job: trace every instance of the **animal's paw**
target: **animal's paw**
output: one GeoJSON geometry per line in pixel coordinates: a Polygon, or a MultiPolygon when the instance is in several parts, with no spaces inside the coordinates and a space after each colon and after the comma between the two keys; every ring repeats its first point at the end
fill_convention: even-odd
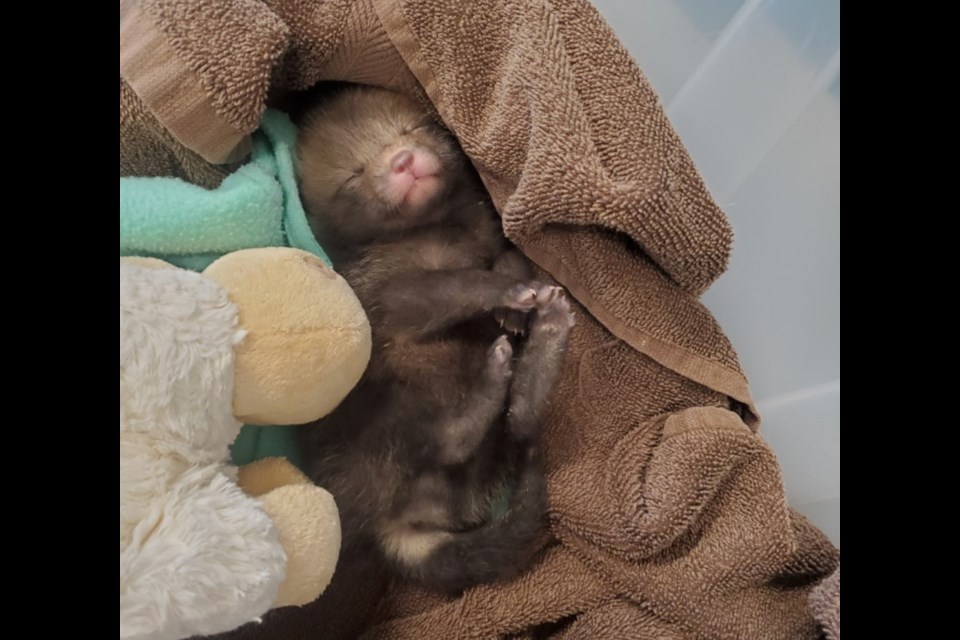
{"type": "Polygon", "coordinates": [[[547,308],[554,304],[559,299],[563,297],[564,292],[563,287],[547,285],[539,285],[537,288],[536,299],[537,307],[542,310],[547,308]]]}
{"type": "Polygon", "coordinates": [[[513,349],[508,336],[502,335],[494,342],[490,348],[488,358],[488,373],[495,378],[505,378],[511,376],[512,372],[511,365],[513,349]]]}
{"type": "Polygon", "coordinates": [[[544,306],[538,308],[537,314],[534,323],[535,330],[566,334],[575,324],[575,317],[571,309],[571,305],[567,298],[562,295],[562,289],[558,287],[549,287],[558,291],[551,294],[553,296],[550,302],[544,306]]]}
{"type": "Polygon", "coordinates": [[[536,285],[524,284],[519,284],[510,288],[506,293],[502,306],[509,309],[521,311],[529,311],[537,307],[537,289],[536,285]]]}

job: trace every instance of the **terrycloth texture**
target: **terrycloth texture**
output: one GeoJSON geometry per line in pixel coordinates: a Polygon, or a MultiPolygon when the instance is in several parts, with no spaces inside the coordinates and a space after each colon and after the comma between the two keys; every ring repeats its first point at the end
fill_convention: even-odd
{"type": "Polygon", "coordinates": [[[828,640],[840,640],[840,568],[838,567],[834,573],[813,589],[810,598],[810,604],[812,612],[828,640]]]}
{"type": "Polygon", "coordinates": [[[285,114],[271,109],[263,115],[261,130],[254,134],[252,160],[224,179],[217,189],[209,190],[174,177],[120,177],[120,255],[155,256],[187,269],[202,270],[223,254],[240,249],[275,246],[290,246],[311,252],[329,265],[330,261],[310,230],[298,193],[292,155],[296,139],[296,129],[285,114]]]}
{"type": "Polygon", "coordinates": [[[174,137],[159,122],[121,77],[120,82],[120,176],[146,176],[177,177],[209,189],[215,188],[230,173],[231,167],[224,165],[214,165],[207,162],[199,155],[186,147],[179,145],[174,137]]]}
{"type": "MultiPolygon", "coordinates": [[[[707,192],[646,80],[595,10],[583,0],[348,0],[311,3],[268,0],[256,7],[269,17],[251,25],[240,49],[255,48],[279,19],[284,33],[244,60],[219,58],[209,67],[247,65],[246,85],[234,86],[227,76],[197,94],[209,105],[204,117],[237,123],[262,110],[268,90],[252,91],[247,85],[267,81],[276,96],[326,80],[349,80],[394,88],[430,102],[470,155],[501,213],[507,235],[539,266],[565,285],[577,301],[578,324],[545,429],[552,543],[532,569],[511,583],[480,587],[451,602],[413,587],[392,586],[368,635],[379,638],[546,636],[573,638],[804,638],[818,633],[807,603],[811,586],[835,569],[839,554],[819,532],[786,506],[776,459],[756,431],[759,421],[735,353],[712,317],[696,298],[725,269],[731,244],[730,226],[707,192]]],[[[250,9],[241,0],[141,0],[139,29],[162,33],[210,34],[230,28],[232,17],[250,9]],[[172,24],[189,15],[189,24],[172,24]]],[[[323,598],[308,610],[273,612],[260,628],[245,628],[235,637],[350,637],[365,609],[349,620],[342,601],[325,610],[323,598]]],[[[204,50],[179,36],[170,40],[179,57],[157,61],[173,75],[195,67],[204,50]]],[[[328,593],[378,594],[369,578],[346,585],[335,577],[328,593]]],[[[205,144],[171,128],[182,144],[199,151],[205,144]]],[[[136,89],[137,82],[121,64],[121,74],[136,89]]],[[[139,97],[151,106],[158,96],[142,92],[139,97]]]]}

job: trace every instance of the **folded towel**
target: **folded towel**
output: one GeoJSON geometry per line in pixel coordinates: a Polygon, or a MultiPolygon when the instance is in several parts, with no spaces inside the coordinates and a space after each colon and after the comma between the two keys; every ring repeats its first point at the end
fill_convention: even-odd
{"type": "MultiPolygon", "coordinates": [[[[361,627],[373,638],[523,637],[814,638],[819,630],[807,604],[811,589],[838,566],[839,554],[826,538],[786,504],[776,457],[757,432],[759,419],[734,350],[698,297],[727,265],[732,238],[729,224],[708,193],[649,84],[600,16],[585,0],[349,0],[309,3],[292,0],[121,0],[121,76],[132,90],[120,98],[139,101],[180,145],[216,163],[234,159],[267,102],[326,79],[364,82],[401,91],[432,106],[459,139],[493,197],[508,235],[541,269],[565,285],[575,299],[578,322],[544,430],[551,538],[533,567],[515,580],[478,587],[452,599],[406,584],[384,585],[377,572],[339,572],[327,596],[306,608],[271,612],[261,625],[238,629],[233,638],[355,637],[361,627]]],[[[138,173],[136,158],[166,143],[152,128],[121,132],[121,167],[138,173]]],[[[173,149],[170,157],[194,157],[173,149]]],[[[341,568],[360,560],[343,558],[341,568]]]]}

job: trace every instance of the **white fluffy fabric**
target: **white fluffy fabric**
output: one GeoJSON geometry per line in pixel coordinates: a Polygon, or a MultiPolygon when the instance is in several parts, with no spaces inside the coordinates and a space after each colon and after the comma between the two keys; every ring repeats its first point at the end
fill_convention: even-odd
{"type": "Polygon", "coordinates": [[[219,285],[193,272],[120,264],[120,639],[170,640],[225,631],[259,617],[271,607],[283,576],[286,559],[271,520],[254,500],[244,494],[234,483],[235,469],[227,465],[228,447],[241,427],[232,414],[233,348],[244,337],[237,325],[237,311],[219,285]]]}

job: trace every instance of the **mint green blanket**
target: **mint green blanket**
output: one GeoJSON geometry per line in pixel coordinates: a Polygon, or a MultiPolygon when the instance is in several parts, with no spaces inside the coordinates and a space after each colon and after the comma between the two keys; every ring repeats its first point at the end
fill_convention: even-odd
{"type": "MultiPolygon", "coordinates": [[[[309,228],[298,193],[293,161],[297,129],[283,112],[268,109],[261,121],[261,128],[254,135],[251,161],[227,177],[217,189],[210,190],[170,177],[120,177],[120,255],[157,257],[183,268],[200,271],[222,255],[240,249],[271,246],[290,246],[313,253],[330,265],[330,261],[309,228]]],[[[285,456],[295,464],[300,463],[293,427],[258,427],[246,425],[232,448],[233,463],[239,465],[270,456],[285,456]]]]}
{"type": "Polygon", "coordinates": [[[298,195],[293,159],[297,129],[283,112],[268,110],[262,118],[260,130],[253,135],[252,160],[226,178],[217,189],[208,190],[175,178],[153,177],[120,177],[120,255],[154,256],[188,269],[201,270],[223,254],[240,249],[269,246],[290,246],[314,253],[329,265],[330,261],[310,230],[298,195]]]}

